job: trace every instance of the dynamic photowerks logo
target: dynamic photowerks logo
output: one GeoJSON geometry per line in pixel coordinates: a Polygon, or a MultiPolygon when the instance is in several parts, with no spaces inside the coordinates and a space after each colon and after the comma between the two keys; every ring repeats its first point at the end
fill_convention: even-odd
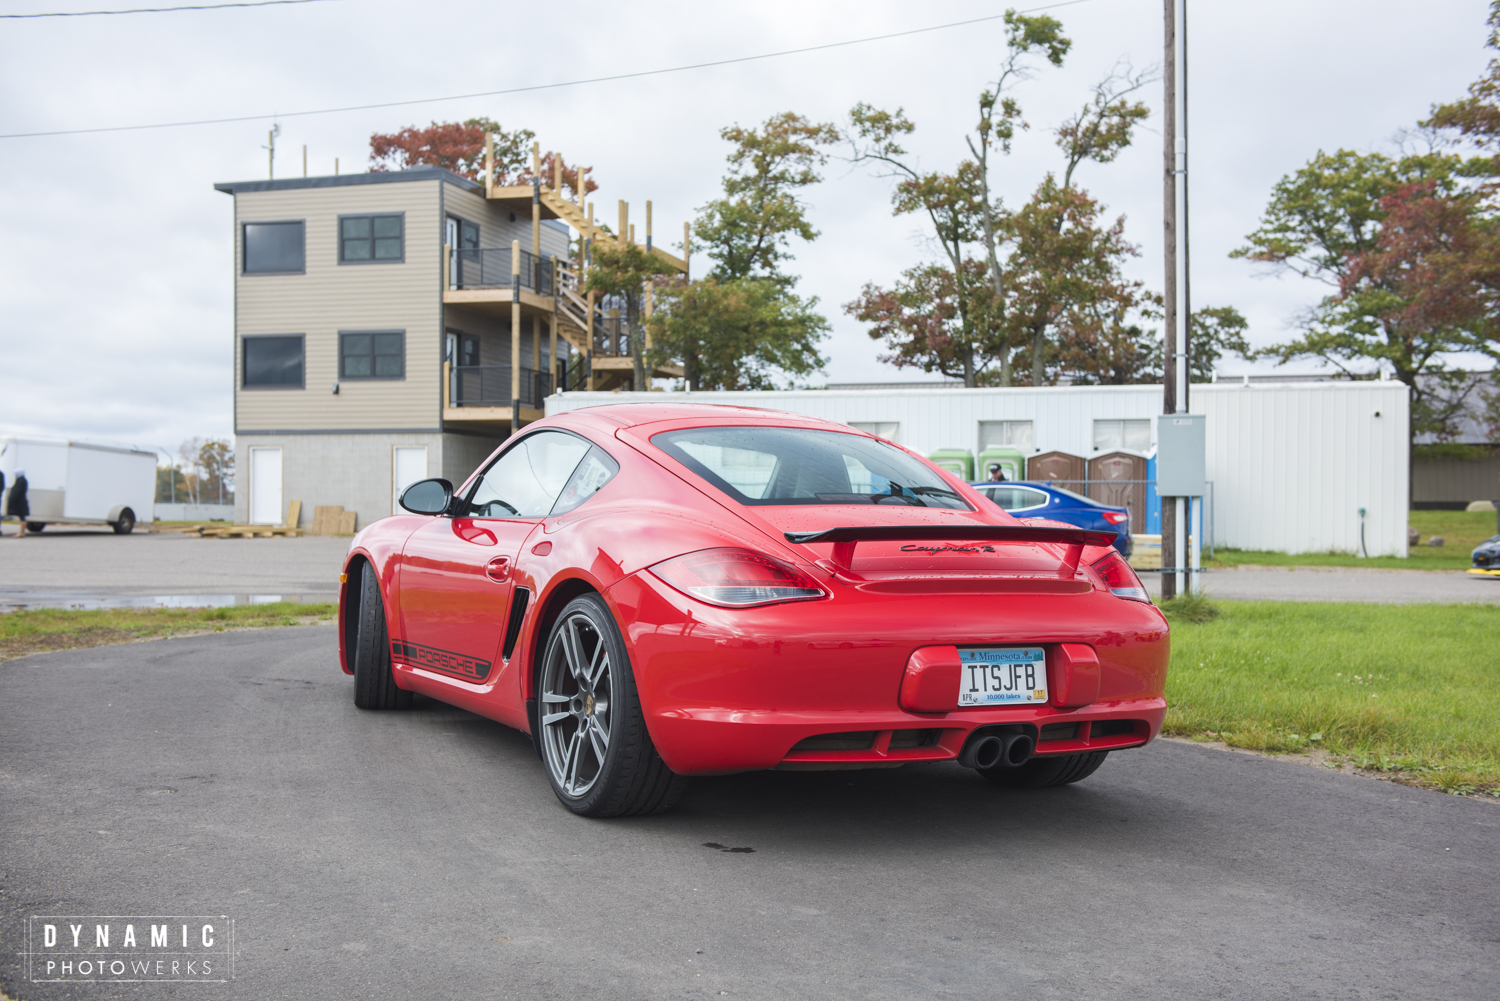
{"type": "Polygon", "coordinates": [[[227,916],[95,915],[34,915],[27,919],[28,980],[32,982],[188,982],[221,983],[233,978],[234,921],[227,916]]]}

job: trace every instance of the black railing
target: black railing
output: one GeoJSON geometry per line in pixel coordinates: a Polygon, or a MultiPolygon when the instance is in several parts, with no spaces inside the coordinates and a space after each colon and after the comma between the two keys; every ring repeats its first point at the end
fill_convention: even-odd
{"type": "MultiPolygon", "coordinates": [[[[450,392],[450,400],[453,407],[507,407],[512,404],[511,387],[512,366],[506,365],[488,366],[457,366],[452,369],[450,392]]],[[[522,406],[540,409],[546,396],[550,394],[551,377],[549,373],[521,367],[520,402],[522,406]]]]}
{"type": "MultiPolygon", "coordinates": [[[[511,288],[512,276],[511,248],[455,248],[451,250],[450,271],[450,285],[457,289],[511,288]]],[[[538,257],[523,249],[521,254],[519,279],[521,287],[540,295],[552,295],[552,258],[545,255],[538,257]]]]}

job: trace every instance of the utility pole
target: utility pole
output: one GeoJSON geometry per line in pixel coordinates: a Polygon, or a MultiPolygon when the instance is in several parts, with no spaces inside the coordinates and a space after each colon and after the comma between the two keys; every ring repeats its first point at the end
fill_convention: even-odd
{"type": "Polygon", "coordinates": [[[274,169],[275,141],[281,130],[278,124],[274,124],[272,128],[268,132],[268,144],[264,147],[268,152],[268,173],[269,179],[274,180],[274,169]]]}
{"type": "MultiPolygon", "coordinates": [[[[1164,161],[1163,165],[1164,283],[1164,299],[1163,416],[1177,413],[1177,230],[1176,207],[1176,67],[1175,0],[1164,0],[1164,161]]],[[[1162,497],[1161,560],[1163,569],[1178,567],[1178,555],[1176,543],[1177,499],[1162,497]]],[[[1161,577],[1161,593],[1163,600],[1170,600],[1176,595],[1176,573],[1162,572],[1161,577]]]]}

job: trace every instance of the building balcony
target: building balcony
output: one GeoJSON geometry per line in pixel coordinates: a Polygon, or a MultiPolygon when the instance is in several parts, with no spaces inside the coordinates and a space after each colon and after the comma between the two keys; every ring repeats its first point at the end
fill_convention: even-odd
{"type": "Polygon", "coordinates": [[[443,263],[444,303],[471,306],[489,312],[508,312],[510,305],[517,301],[526,309],[551,313],[555,310],[553,258],[520,251],[518,261],[514,261],[511,248],[461,248],[445,247],[443,263]]]}
{"type": "Polygon", "coordinates": [[[551,377],[549,373],[526,367],[520,369],[519,394],[513,397],[512,365],[455,366],[450,363],[444,363],[443,416],[445,423],[458,423],[478,429],[508,430],[515,411],[515,403],[519,403],[521,422],[525,424],[544,417],[544,398],[551,393],[551,377]]]}

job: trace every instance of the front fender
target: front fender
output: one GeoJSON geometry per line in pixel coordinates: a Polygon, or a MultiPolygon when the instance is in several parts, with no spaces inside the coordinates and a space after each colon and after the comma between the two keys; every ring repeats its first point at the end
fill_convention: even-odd
{"type": "Polygon", "coordinates": [[[342,671],[350,675],[354,674],[351,660],[356,630],[362,567],[367,563],[375,568],[389,628],[399,623],[399,592],[397,575],[400,554],[409,535],[429,519],[421,516],[400,516],[381,520],[355,535],[341,568],[338,605],[339,641],[339,663],[342,671]]]}

